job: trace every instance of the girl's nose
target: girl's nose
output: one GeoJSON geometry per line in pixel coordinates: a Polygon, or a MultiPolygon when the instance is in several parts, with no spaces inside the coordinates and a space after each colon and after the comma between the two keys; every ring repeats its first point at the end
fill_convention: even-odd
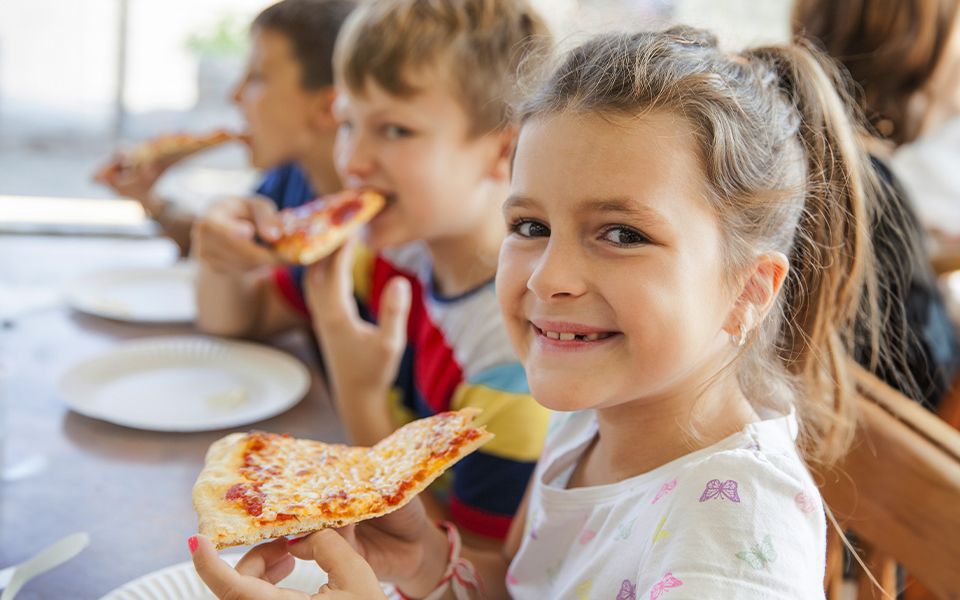
{"type": "Polygon", "coordinates": [[[566,298],[574,298],[582,295],[586,292],[587,286],[581,267],[582,262],[574,244],[570,244],[551,238],[528,280],[527,287],[539,299],[544,302],[566,298]]]}

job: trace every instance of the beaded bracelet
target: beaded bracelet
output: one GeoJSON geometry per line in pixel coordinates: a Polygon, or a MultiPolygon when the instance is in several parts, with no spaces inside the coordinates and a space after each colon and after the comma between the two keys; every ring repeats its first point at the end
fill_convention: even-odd
{"type": "MultiPolygon", "coordinates": [[[[481,598],[485,598],[482,583],[477,575],[475,567],[469,560],[460,557],[462,542],[457,526],[449,522],[443,522],[438,525],[446,532],[449,545],[448,566],[442,578],[435,589],[422,600],[439,600],[451,587],[456,600],[471,600],[470,590],[475,591],[481,598]]],[[[402,592],[399,588],[395,589],[402,600],[414,600],[402,592]]]]}

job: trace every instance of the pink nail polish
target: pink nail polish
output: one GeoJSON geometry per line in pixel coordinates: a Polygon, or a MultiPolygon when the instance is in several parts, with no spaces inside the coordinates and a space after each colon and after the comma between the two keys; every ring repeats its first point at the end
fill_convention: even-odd
{"type": "Polygon", "coordinates": [[[287,540],[287,545],[289,546],[294,544],[300,541],[306,537],[307,536],[303,536],[299,537],[290,539],[287,540]]]}
{"type": "Polygon", "coordinates": [[[191,555],[195,553],[198,547],[199,542],[197,536],[191,536],[188,540],[188,547],[191,555]]]}

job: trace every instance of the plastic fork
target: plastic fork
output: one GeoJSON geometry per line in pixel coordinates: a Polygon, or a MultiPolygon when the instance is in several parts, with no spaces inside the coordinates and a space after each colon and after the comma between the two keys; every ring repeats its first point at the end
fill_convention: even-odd
{"type": "Polygon", "coordinates": [[[13,600],[14,597],[28,581],[60,565],[75,556],[85,548],[91,541],[86,531],[69,535],[46,548],[30,559],[20,564],[16,565],[9,583],[0,596],[0,600],[13,600]]]}

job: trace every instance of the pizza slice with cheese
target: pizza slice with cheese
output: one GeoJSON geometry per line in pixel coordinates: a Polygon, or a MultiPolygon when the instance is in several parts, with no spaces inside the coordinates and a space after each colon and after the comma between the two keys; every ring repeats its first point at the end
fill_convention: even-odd
{"type": "Polygon", "coordinates": [[[323,197],[294,208],[285,209],[280,212],[282,235],[273,245],[280,258],[290,263],[308,265],[325,258],[345,242],[355,231],[368,222],[385,207],[385,197],[378,192],[367,190],[349,190],[332,195],[323,197]]]}
{"type": "Polygon", "coordinates": [[[469,408],[441,414],[409,423],[370,448],[331,444],[258,431],[231,434],[215,442],[208,451],[205,465],[194,486],[193,500],[199,519],[199,532],[209,537],[218,548],[259,542],[281,536],[297,536],[325,528],[334,528],[387,514],[403,506],[455,463],[491,439],[494,435],[471,423],[479,410],[469,408]]]}
{"type": "Polygon", "coordinates": [[[134,170],[150,164],[177,159],[204,150],[214,147],[229,141],[239,139],[238,135],[223,129],[219,129],[205,134],[177,133],[165,134],[137,145],[123,155],[121,159],[121,168],[134,170]]]}

